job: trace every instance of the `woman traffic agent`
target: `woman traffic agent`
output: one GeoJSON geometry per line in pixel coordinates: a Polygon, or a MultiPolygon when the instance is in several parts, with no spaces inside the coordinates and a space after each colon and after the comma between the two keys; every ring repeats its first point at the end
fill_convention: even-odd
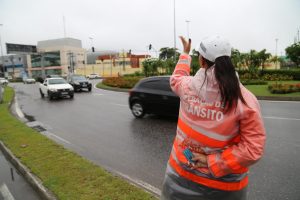
{"type": "Polygon", "coordinates": [[[184,50],[170,79],[171,88],[180,98],[180,108],[176,135],[167,167],[161,199],[165,200],[246,200],[248,177],[248,167],[257,162],[263,155],[266,136],[259,104],[255,96],[240,83],[231,60],[231,46],[227,40],[219,36],[213,36],[203,39],[199,46],[199,60],[201,67],[195,76],[190,76],[190,68],[191,58],[189,54],[191,46],[191,40],[187,41],[181,37],[184,50]]]}

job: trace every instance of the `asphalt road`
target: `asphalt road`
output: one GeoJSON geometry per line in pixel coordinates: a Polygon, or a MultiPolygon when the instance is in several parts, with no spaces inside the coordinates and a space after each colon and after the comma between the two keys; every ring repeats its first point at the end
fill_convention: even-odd
{"type": "Polygon", "coordinates": [[[0,200],[37,200],[41,199],[38,195],[30,186],[12,165],[6,159],[0,150],[0,200]]]}
{"type": "MultiPolygon", "coordinates": [[[[50,101],[46,99],[41,99],[38,90],[38,84],[32,85],[12,84],[16,90],[19,105],[28,118],[41,122],[48,132],[48,136],[97,164],[136,180],[140,180],[159,189],[162,183],[167,162],[176,130],[176,119],[153,116],[148,116],[140,120],[133,117],[128,107],[128,94],[124,93],[95,89],[90,93],[86,92],[76,93],[73,100],[65,99],[50,101]]],[[[300,200],[300,158],[298,154],[300,150],[300,102],[280,102],[260,101],[267,134],[267,142],[264,158],[250,169],[249,200],[280,200],[284,199],[295,200],[300,200]]]]}

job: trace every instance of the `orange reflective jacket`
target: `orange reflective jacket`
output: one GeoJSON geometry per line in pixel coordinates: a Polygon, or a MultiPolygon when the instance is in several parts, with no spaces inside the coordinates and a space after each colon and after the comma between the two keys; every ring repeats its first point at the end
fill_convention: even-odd
{"type": "Polygon", "coordinates": [[[263,153],[265,141],[265,132],[258,102],[254,95],[248,91],[245,87],[240,84],[241,91],[247,105],[244,104],[239,100],[236,108],[224,114],[224,106],[222,103],[218,85],[214,73],[214,67],[209,68],[206,73],[204,68],[199,69],[195,76],[190,76],[190,68],[191,56],[182,53],[171,78],[170,82],[172,90],[180,97],[180,109],[176,135],[169,161],[169,164],[177,174],[189,180],[212,188],[229,191],[234,191],[243,189],[248,184],[247,167],[253,164],[260,159],[263,153]],[[183,154],[183,150],[188,148],[195,153],[206,153],[208,162],[208,168],[199,168],[195,170],[190,169],[187,165],[188,161],[183,154]]]}

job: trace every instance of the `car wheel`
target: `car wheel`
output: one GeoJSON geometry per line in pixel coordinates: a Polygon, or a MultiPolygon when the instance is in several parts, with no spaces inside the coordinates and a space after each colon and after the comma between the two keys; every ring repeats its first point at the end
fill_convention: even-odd
{"type": "Polygon", "coordinates": [[[88,90],[90,93],[92,89],[92,87],[89,87],[88,90]]]}
{"type": "Polygon", "coordinates": [[[73,99],[74,97],[73,93],[71,96],[70,94],[70,99],[73,99]]]}
{"type": "Polygon", "coordinates": [[[48,91],[48,97],[50,101],[51,99],[52,101],[53,97],[48,91]]]}
{"type": "Polygon", "coordinates": [[[142,103],[138,101],[137,101],[133,102],[133,103],[131,107],[132,114],[137,118],[141,118],[145,115],[145,111],[144,107],[142,103]]]}
{"type": "Polygon", "coordinates": [[[42,91],[40,90],[42,89],[39,89],[41,97],[42,98],[44,98],[44,95],[42,91]]]}

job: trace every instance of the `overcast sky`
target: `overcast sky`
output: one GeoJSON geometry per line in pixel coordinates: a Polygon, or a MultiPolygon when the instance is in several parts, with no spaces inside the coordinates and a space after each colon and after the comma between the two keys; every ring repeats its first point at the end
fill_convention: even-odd
{"type": "MultiPolygon", "coordinates": [[[[36,45],[37,41],[64,37],[63,16],[65,16],[66,28],[66,35],[81,40],[84,48],[91,48],[91,42],[89,37],[93,37],[93,44],[97,50],[127,50],[132,49],[133,53],[137,52],[146,51],[146,46],[152,44],[154,48],[158,50],[162,47],[174,47],[174,28],[173,24],[174,0],[56,0],[0,0],[0,24],[4,24],[0,28],[3,49],[6,43],[30,44],[36,45]]],[[[260,50],[266,48],[268,52],[275,54],[276,44],[275,39],[278,38],[278,55],[285,53],[284,49],[293,43],[300,25],[300,0],[181,0],[176,0],[176,22],[177,48],[182,49],[178,36],[187,34],[187,24],[189,24],[189,30],[193,48],[197,46],[203,37],[211,35],[221,35],[229,39],[233,47],[245,52],[251,49],[260,50]]]]}

